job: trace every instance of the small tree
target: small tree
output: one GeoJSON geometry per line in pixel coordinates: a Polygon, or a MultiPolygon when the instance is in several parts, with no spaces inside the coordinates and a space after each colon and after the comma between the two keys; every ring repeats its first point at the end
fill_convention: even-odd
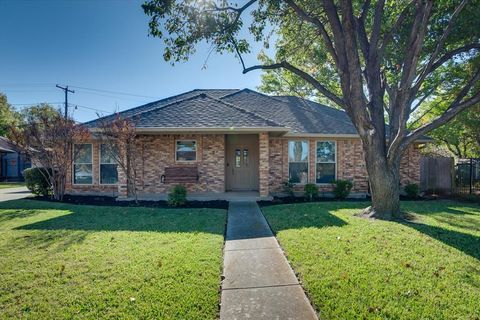
{"type": "Polygon", "coordinates": [[[24,120],[23,124],[17,127],[11,127],[10,132],[10,138],[21,150],[31,157],[34,162],[39,166],[51,170],[41,170],[50,185],[54,199],[59,201],[63,200],[65,192],[67,173],[71,170],[72,160],[75,156],[73,149],[73,144],[85,142],[89,137],[89,131],[82,126],[76,124],[72,119],[63,117],[60,111],[46,104],[40,105],[28,108],[23,114],[24,120]]]}
{"type": "Polygon", "coordinates": [[[133,196],[136,202],[138,201],[137,190],[137,185],[139,153],[136,146],[137,136],[134,122],[129,119],[123,119],[117,114],[113,119],[110,117],[102,119],[100,123],[100,130],[103,142],[107,145],[111,156],[126,176],[127,182],[127,194],[133,196]]]}

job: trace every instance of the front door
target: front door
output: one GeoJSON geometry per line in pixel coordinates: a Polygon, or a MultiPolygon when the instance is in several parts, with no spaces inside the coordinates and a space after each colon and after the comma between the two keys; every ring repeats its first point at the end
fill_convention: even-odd
{"type": "Polygon", "coordinates": [[[258,190],[259,188],[258,168],[259,160],[259,156],[258,135],[226,135],[226,174],[226,191],[237,191],[258,190]]]}

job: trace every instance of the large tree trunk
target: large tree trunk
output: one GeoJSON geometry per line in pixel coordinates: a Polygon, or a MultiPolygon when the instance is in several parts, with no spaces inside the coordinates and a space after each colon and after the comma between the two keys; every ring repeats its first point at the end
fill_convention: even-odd
{"type": "Polygon", "coordinates": [[[368,173],[372,199],[372,205],[368,213],[368,216],[386,220],[397,219],[401,217],[400,206],[400,201],[399,197],[400,193],[399,165],[399,161],[395,161],[394,165],[388,165],[387,159],[383,156],[383,152],[371,144],[366,146],[364,143],[365,156],[367,172],[368,173]]]}

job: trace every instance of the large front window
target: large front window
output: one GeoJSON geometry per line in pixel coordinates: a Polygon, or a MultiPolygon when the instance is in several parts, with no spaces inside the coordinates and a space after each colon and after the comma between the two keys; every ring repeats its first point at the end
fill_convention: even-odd
{"type": "Polygon", "coordinates": [[[92,167],[92,144],[74,144],[74,156],[73,177],[74,175],[73,184],[92,184],[93,180],[92,167]]]}
{"type": "Polygon", "coordinates": [[[336,141],[317,141],[316,150],[316,183],[331,183],[335,180],[336,176],[336,141]]]}
{"type": "Polygon", "coordinates": [[[196,161],[196,141],[194,140],[177,140],[176,143],[176,161],[188,162],[192,162],[196,161]]]}
{"type": "Polygon", "coordinates": [[[115,184],[118,182],[117,161],[117,156],[118,154],[114,148],[106,144],[100,144],[100,184],[115,184]]]}
{"type": "Polygon", "coordinates": [[[308,163],[309,153],[309,148],[308,141],[294,140],[296,141],[288,141],[288,152],[289,174],[289,180],[293,183],[297,183],[304,184],[308,183],[308,175],[309,167],[308,163]]]}

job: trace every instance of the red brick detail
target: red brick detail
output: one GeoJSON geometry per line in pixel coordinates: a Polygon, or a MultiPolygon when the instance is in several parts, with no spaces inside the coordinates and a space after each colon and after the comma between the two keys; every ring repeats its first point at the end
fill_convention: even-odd
{"type": "Polygon", "coordinates": [[[270,157],[269,148],[269,134],[265,132],[259,133],[259,192],[261,197],[265,197],[269,195],[269,181],[270,177],[269,162],[269,155],[270,157]]]}
{"type": "MultiPolygon", "coordinates": [[[[362,193],[368,191],[368,177],[362,145],[360,139],[328,139],[306,138],[295,138],[295,139],[308,140],[310,149],[309,164],[309,183],[315,183],[316,150],[316,141],[327,140],[335,140],[337,144],[337,179],[349,180],[353,182],[353,187],[352,192],[362,193]]],[[[269,192],[283,192],[283,182],[288,181],[288,140],[294,139],[283,138],[270,138],[269,177],[269,192]]],[[[419,183],[420,175],[420,155],[418,146],[410,146],[406,152],[402,159],[400,170],[401,184],[404,185],[408,183],[419,183]]],[[[327,184],[325,185],[319,185],[320,192],[327,192],[332,191],[332,186],[327,184]]],[[[295,185],[295,191],[303,191],[303,185],[295,185]]]]}

